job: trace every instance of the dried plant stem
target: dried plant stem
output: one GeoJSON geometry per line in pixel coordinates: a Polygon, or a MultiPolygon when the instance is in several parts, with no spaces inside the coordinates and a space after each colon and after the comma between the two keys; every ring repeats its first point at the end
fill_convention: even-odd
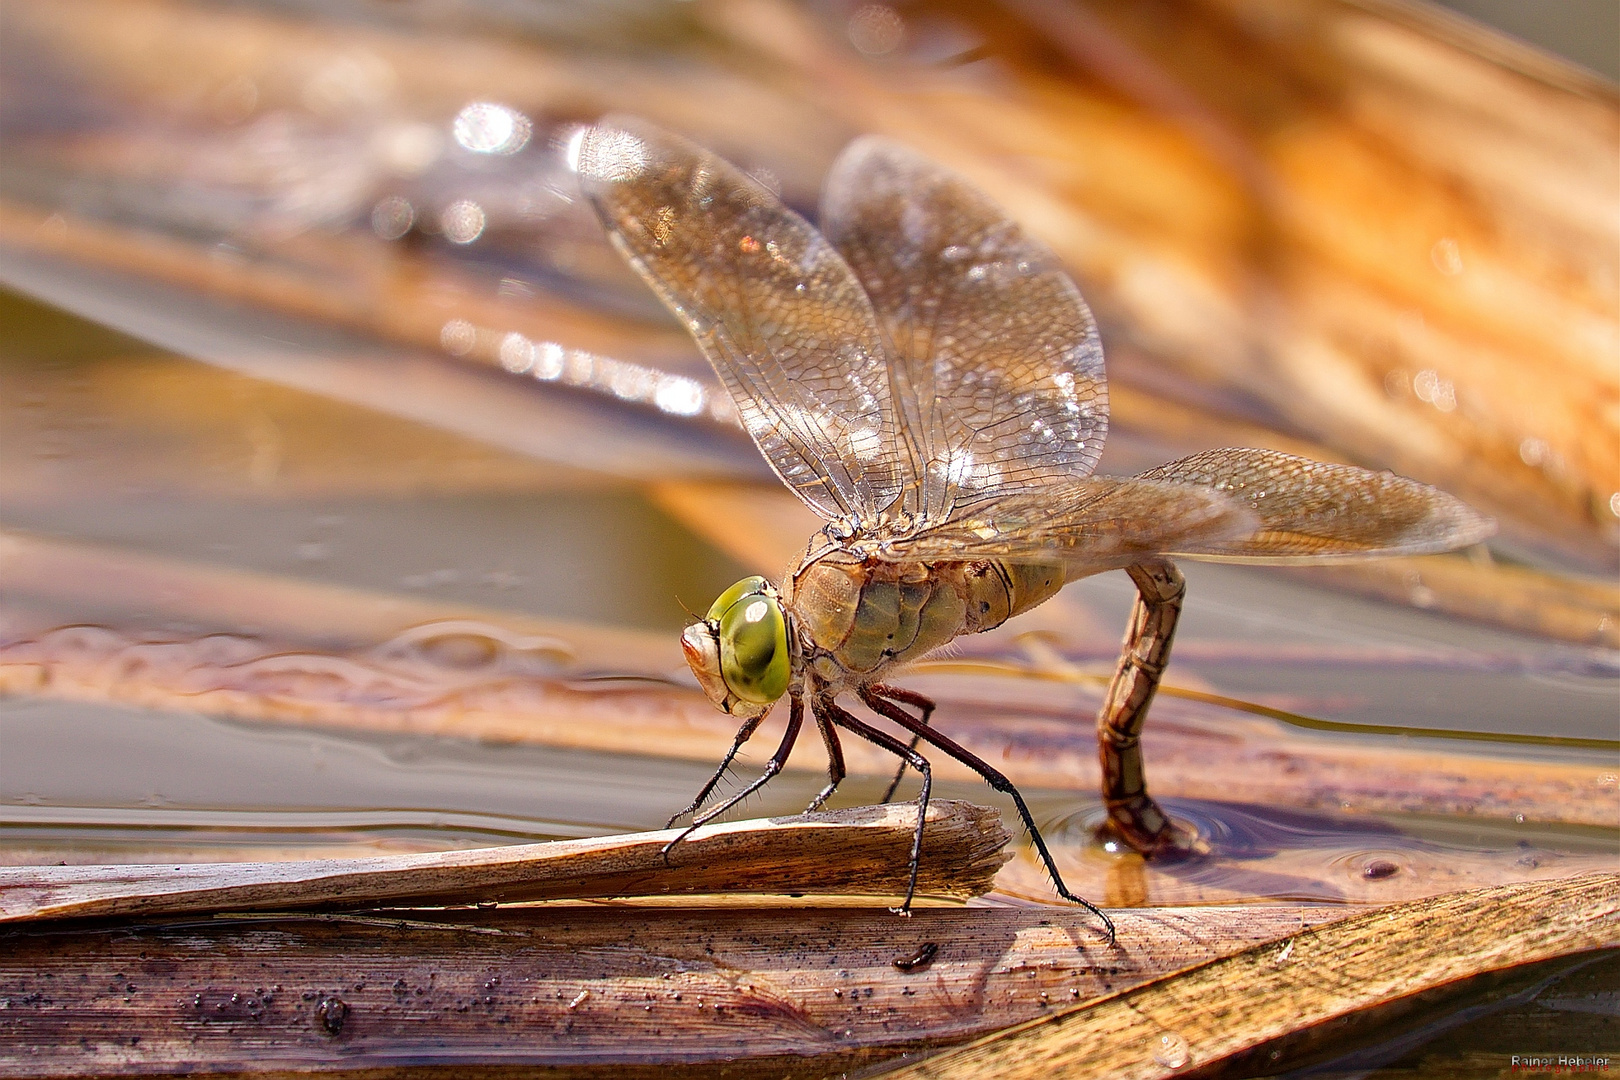
{"type": "Polygon", "coordinates": [[[1516,884],[1440,896],[1372,911],[1302,932],[1281,946],[1262,946],[985,1039],[973,1045],[888,1074],[898,1080],[937,1080],[993,1074],[1006,1080],[1031,1080],[1053,1076],[1168,1077],[1188,1068],[1210,1066],[1282,1036],[1490,972],[1585,951],[1620,946],[1620,874],[1599,874],[1557,881],[1516,884]]]}
{"type": "Polygon", "coordinates": [[[919,908],[909,920],[870,908],[710,909],[572,905],[478,911],[240,916],[111,924],[53,923],[0,930],[0,998],[11,1002],[0,1030],[0,1077],[207,1074],[299,1076],[354,1070],[353,1074],[470,1077],[532,1075],[605,1078],[820,1077],[924,1047],[959,1042],[1315,925],[1342,910],[1326,907],[1258,906],[1119,912],[1119,945],[1105,947],[1089,912],[1065,909],[919,908]]]}
{"type": "MultiPolygon", "coordinates": [[[[153,916],[189,913],[437,905],[611,897],[738,893],[896,896],[905,891],[916,809],[904,803],[710,826],[693,833],[665,859],[661,850],[680,833],[676,830],[530,845],[341,860],[159,865],[16,867],[0,869],[0,924],[68,917],[153,916]]],[[[988,891],[1005,858],[1006,833],[995,810],[943,799],[931,805],[924,832],[918,894],[964,899],[988,891]]]]}

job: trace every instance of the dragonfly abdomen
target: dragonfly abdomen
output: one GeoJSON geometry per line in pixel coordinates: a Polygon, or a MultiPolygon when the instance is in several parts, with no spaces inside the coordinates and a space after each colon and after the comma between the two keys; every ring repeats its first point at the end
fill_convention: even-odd
{"type": "Polygon", "coordinates": [[[1006,563],[990,560],[970,562],[896,563],[861,559],[849,552],[836,549],[805,565],[792,577],[790,603],[801,636],[807,638],[823,678],[832,683],[873,681],[887,667],[918,660],[961,634],[987,630],[1052,596],[1064,584],[1062,566],[1006,563]]]}
{"type": "Polygon", "coordinates": [[[1066,581],[1063,565],[988,560],[981,562],[964,564],[969,603],[970,632],[980,632],[995,628],[1010,618],[1036,606],[1057,593],[1066,581]]]}

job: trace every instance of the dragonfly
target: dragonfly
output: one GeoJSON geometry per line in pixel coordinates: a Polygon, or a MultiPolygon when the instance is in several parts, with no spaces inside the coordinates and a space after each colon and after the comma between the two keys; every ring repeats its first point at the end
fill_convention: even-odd
{"type": "Polygon", "coordinates": [[[1400,476],[1263,449],[1210,449],[1125,479],[1094,475],[1108,426],[1107,388],[1099,330],[1086,302],[1055,256],[967,180],[898,142],[869,134],[846,147],[825,179],[819,230],[756,180],[713,153],[638,117],[609,116],[574,136],[567,155],[615,248],[689,331],[734,400],[744,426],[777,476],[826,523],[780,583],[752,576],[729,587],[681,637],[685,658],[710,701],[743,723],[719,768],[686,809],[694,829],[732,808],[782,771],[809,713],[827,749],[829,779],[807,809],[820,808],[846,775],[840,730],[871,742],[900,758],[889,801],[908,766],[921,778],[904,913],[914,897],[932,775],[922,745],[962,762],[1011,799],[1057,894],[1092,911],[1114,936],[1106,914],[1068,889],[1021,793],[1004,774],[932,725],[933,701],[890,682],[895,674],[962,635],[987,631],[1053,597],[1068,581],[1124,569],[1138,591],[1117,668],[1096,721],[1107,832],[1148,857],[1177,850],[1179,831],[1148,792],[1139,736],[1167,662],[1186,587],[1174,556],[1272,563],[1441,552],[1484,540],[1495,524],[1446,492],[1400,476]],[[714,806],[704,807],[745,743],[784,695],[789,703],[785,734],[760,776],[714,806]],[[848,694],[910,738],[898,737],[839,703],[848,694]]]}

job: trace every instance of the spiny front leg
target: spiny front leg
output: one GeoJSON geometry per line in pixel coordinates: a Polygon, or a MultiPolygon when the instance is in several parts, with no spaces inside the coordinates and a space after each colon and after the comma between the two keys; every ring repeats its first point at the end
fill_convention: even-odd
{"type": "MultiPolygon", "coordinates": [[[[918,722],[926,727],[936,706],[932,700],[918,693],[902,688],[875,684],[867,688],[871,693],[892,702],[911,705],[919,710],[918,722]]],[[[903,758],[894,777],[881,798],[880,803],[889,803],[902,780],[908,766],[903,758]]],[[[908,748],[915,752],[921,740],[921,735],[913,735],[908,748]]]]}
{"type": "Polygon", "coordinates": [[[776,751],[766,765],[762,775],[741,790],[714,807],[695,817],[685,830],[663,847],[661,854],[667,864],[670,851],[696,829],[719,816],[748,797],[780,772],[790,754],[802,724],[803,710],[801,689],[795,687],[789,690],[790,707],[789,718],[783,737],[776,751]]]}
{"type": "Polygon", "coordinates": [[[1146,715],[1169,659],[1173,636],[1185,593],[1185,579],[1168,559],[1152,559],[1126,568],[1138,590],[1118,665],[1097,720],[1103,798],[1110,819],[1103,828],[1146,856],[1166,852],[1175,848],[1172,824],[1147,791],[1140,739],[1146,715]]]}
{"type": "Polygon", "coordinates": [[[666,828],[672,828],[677,820],[689,813],[694,813],[701,808],[734,761],[741,748],[753,735],[763,719],[763,715],[748,719],[740,728],[735,737],[732,745],[713,774],[703,786],[689,805],[671,816],[666,823],[666,828]]]}

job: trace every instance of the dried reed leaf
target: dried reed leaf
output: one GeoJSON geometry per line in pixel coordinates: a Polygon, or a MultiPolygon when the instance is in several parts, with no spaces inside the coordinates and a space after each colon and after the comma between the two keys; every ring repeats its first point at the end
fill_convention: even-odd
{"type": "MultiPolygon", "coordinates": [[[[444,905],[610,897],[741,893],[899,895],[904,893],[916,819],[915,806],[895,804],[705,826],[664,856],[663,850],[681,830],[468,850],[332,860],[170,865],[0,867],[0,924],[73,917],[154,916],[188,913],[350,909],[385,906],[444,905]]],[[[963,899],[986,892],[1005,859],[1006,833],[995,810],[957,801],[937,800],[929,805],[918,877],[918,894],[963,899]]]]}
{"type": "Polygon", "coordinates": [[[1487,973],[1581,952],[1620,946],[1620,875],[1605,873],[1557,881],[1509,885],[1445,895],[1367,912],[1301,932],[1281,945],[1262,946],[1005,1031],[967,1047],[883,1074],[896,1080],[928,1080],[993,1075],[1011,1080],[1036,1080],[1057,1075],[1168,1078],[1188,1068],[1209,1067],[1284,1036],[1487,973]]]}
{"type": "Polygon", "coordinates": [[[1118,913],[1119,943],[1105,947],[1089,914],[1068,909],[919,908],[910,919],[854,908],[669,909],[618,905],[552,906],[472,912],[389,911],[363,915],[273,915],[18,926],[0,936],[0,996],[11,1003],[0,1031],[0,1076],[163,1075],[181,1068],[214,1073],[269,1071],[290,1077],[340,1069],[411,1069],[415,1075],[480,1076],[547,1069],[547,1075],[604,1077],[823,1076],[911,1050],[958,1042],[1263,942],[1293,935],[1337,915],[1332,907],[1269,906],[1118,913]]]}

